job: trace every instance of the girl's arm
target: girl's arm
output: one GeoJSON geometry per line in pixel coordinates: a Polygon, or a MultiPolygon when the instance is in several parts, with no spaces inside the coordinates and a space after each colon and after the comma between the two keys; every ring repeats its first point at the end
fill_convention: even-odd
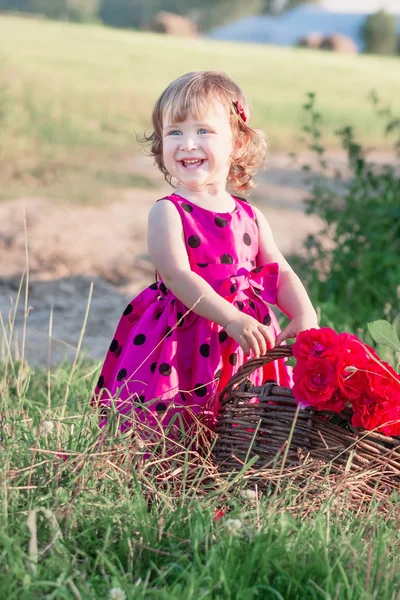
{"type": "Polygon", "coordinates": [[[296,336],[300,331],[311,328],[318,327],[317,315],[309,297],[304,287],[299,278],[290,266],[276,245],[271,229],[264,215],[257,208],[253,207],[256,214],[259,231],[259,253],[257,259],[257,263],[261,265],[272,262],[278,262],[280,270],[279,283],[277,299],[277,305],[291,320],[287,327],[279,334],[276,340],[276,345],[278,345],[288,338],[296,336]]]}
{"type": "Polygon", "coordinates": [[[271,347],[273,343],[270,333],[267,328],[248,315],[241,312],[230,303],[219,295],[203,278],[191,270],[184,240],[183,229],[180,215],[172,203],[168,201],[160,201],[153,205],[149,215],[147,243],[153,264],[162,277],[165,284],[186,307],[191,308],[197,314],[220,325],[241,345],[245,353],[249,354],[251,348],[256,356],[265,351],[267,341],[271,347]]]}

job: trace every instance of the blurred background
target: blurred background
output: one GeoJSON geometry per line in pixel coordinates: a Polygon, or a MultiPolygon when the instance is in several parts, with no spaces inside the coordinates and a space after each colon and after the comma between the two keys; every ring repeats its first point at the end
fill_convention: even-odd
{"type": "MultiPolygon", "coordinates": [[[[398,167],[397,147],[400,107],[400,0],[323,0],[312,2],[297,0],[86,0],[0,0],[0,308],[5,324],[12,316],[23,274],[29,265],[29,308],[27,348],[30,361],[47,361],[49,318],[53,315],[53,360],[74,352],[84,317],[91,281],[94,288],[84,344],[90,357],[103,357],[119,316],[128,300],[154,278],[145,243],[147,214],[154,201],[169,189],[144,149],[137,142],[137,135],[149,130],[152,105],[167,84],[182,73],[199,69],[224,70],[242,86],[253,108],[253,125],[265,129],[270,149],[266,169],[258,176],[258,187],[249,198],[265,212],[280,247],[300,269],[307,268],[307,254],[315,241],[321,242],[322,213],[315,208],[306,212],[303,200],[313,194],[308,178],[311,171],[321,175],[341,202],[353,173],[346,140],[338,132],[349,126],[361,148],[376,165],[398,167]]],[[[21,331],[25,311],[16,311],[16,322],[21,331]]],[[[325,301],[314,290],[314,301],[323,307],[325,301]]],[[[378,310],[384,311],[389,300],[383,297],[378,310]]],[[[341,319],[340,327],[354,327],[354,323],[341,319]]]]}

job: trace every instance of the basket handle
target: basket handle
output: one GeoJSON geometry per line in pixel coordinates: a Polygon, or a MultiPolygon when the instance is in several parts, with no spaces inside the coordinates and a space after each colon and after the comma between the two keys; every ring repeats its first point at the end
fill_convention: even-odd
{"type": "Polygon", "coordinates": [[[243,383],[251,373],[272,361],[293,356],[291,345],[283,345],[285,346],[280,346],[269,349],[264,355],[257,358],[253,358],[249,360],[240,367],[239,368],[235,375],[234,374],[220,394],[220,402],[222,402],[223,398],[230,394],[233,388],[243,383]]]}

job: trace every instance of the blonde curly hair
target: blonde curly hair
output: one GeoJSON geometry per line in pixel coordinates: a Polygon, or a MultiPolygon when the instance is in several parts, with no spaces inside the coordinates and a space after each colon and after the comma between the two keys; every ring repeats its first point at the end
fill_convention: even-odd
{"type": "Polygon", "coordinates": [[[253,176],[263,165],[266,157],[267,143],[262,131],[252,128],[247,125],[249,114],[249,105],[241,89],[227,74],[215,71],[198,71],[185,74],[175,80],[165,89],[156,102],[152,114],[153,133],[149,136],[145,136],[141,141],[151,143],[151,155],[155,158],[155,163],[164,175],[165,179],[172,185],[171,176],[164,165],[162,140],[163,118],[167,110],[171,110],[171,116],[174,122],[183,122],[189,115],[195,119],[201,119],[204,107],[217,97],[226,107],[229,112],[230,122],[232,130],[234,146],[237,150],[231,164],[227,180],[227,185],[242,193],[251,190],[255,185],[253,176]]]}

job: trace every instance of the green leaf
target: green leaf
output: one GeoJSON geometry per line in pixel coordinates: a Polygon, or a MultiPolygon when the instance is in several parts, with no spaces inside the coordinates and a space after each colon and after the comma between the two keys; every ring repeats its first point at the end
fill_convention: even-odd
{"type": "Polygon", "coordinates": [[[379,320],[368,324],[368,328],[371,335],[376,342],[380,344],[388,347],[397,352],[400,352],[400,341],[395,329],[391,324],[384,320],[379,320]]]}

